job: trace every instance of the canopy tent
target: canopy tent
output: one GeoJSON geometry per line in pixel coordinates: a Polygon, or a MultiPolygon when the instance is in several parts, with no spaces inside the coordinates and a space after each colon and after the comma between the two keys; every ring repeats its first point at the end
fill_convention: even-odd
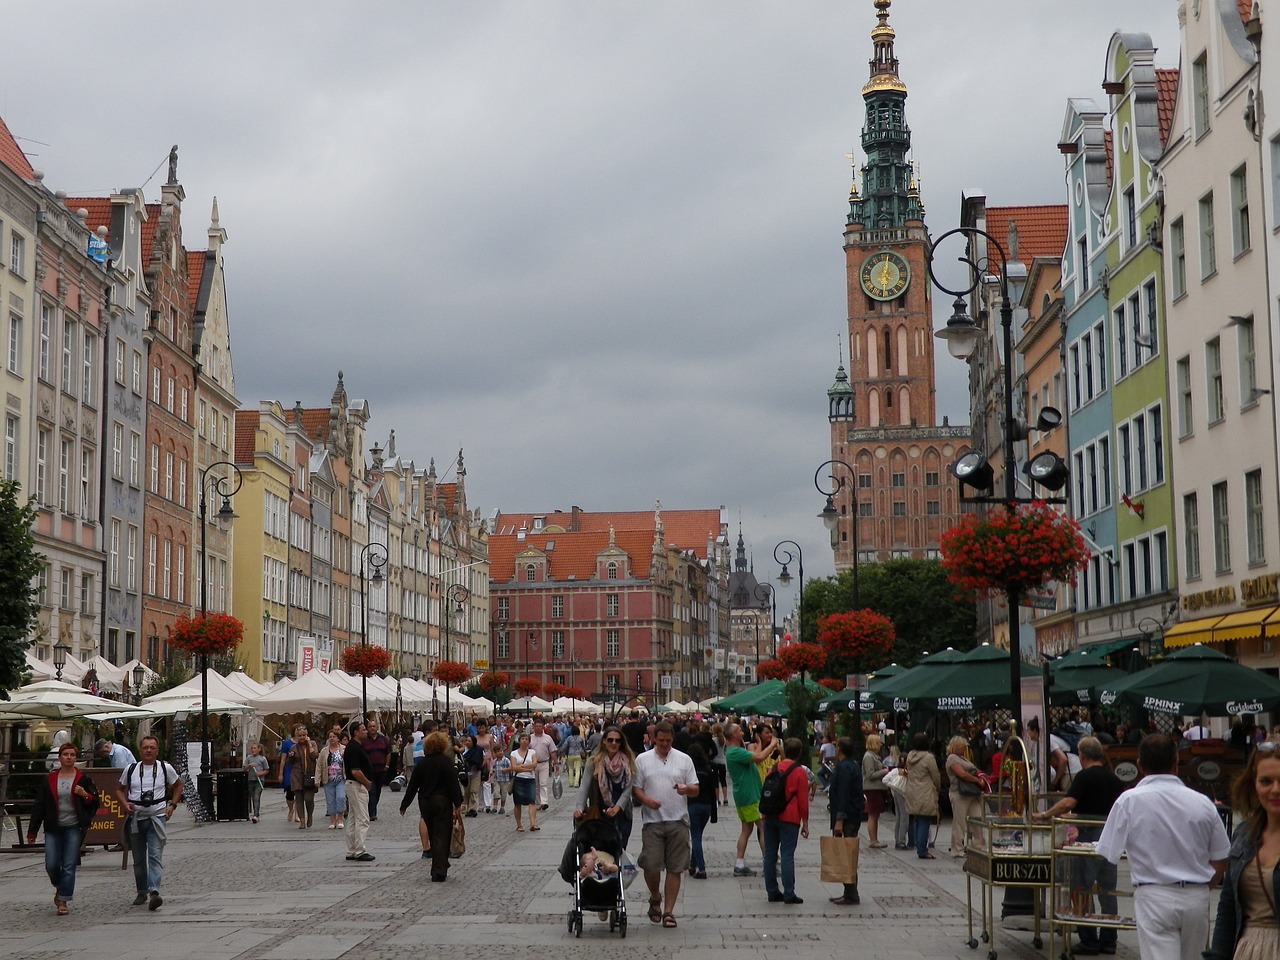
{"type": "Polygon", "coordinates": [[[27,671],[33,676],[33,682],[41,680],[52,680],[55,676],[55,669],[50,662],[41,660],[33,655],[29,648],[25,653],[25,664],[27,671]]]}
{"type": "MultiPolygon", "coordinates": [[[[99,690],[118,694],[123,693],[126,685],[131,685],[132,680],[123,667],[117,667],[104,657],[100,655],[96,655],[84,662],[85,674],[91,669],[96,672],[99,690]]],[[[84,675],[81,675],[81,683],[84,675]]]]}
{"type": "Polygon", "coordinates": [[[599,705],[589,700],[583,699],[574,699],[566,697],[561,697],[552,702],[552,710],[558,713],[590,713],[594,714],[602,712],[603,708],[599,705]]]}
{"type": "Polygon", "coordinates": [[[244,691],[244,702],[248,702],[248,700],[266,693],[271,689],[271,685],[259,682],[240,669],[226,674],[225,679],[230,687],[244,691]]]}
{"type": "MultiPolygon", "coordinates": [[[[202,711],[203,699],[197,694],[193,695],[188,692],[180,692],[175,689],[145,699],[140,706],[147,711],[146,717],[165,717],[186,714],[199,715],[202,711]]],[[[255,709],[246,703],[239,703],[211,697],[207,701],[207,709],[210,714],[251,714],[255,709]]]]}
{"type": "Polygon", "coordinates": [[[545,712],[553,710],[553,704],[537,696],[515,699],[506,704],[503,709],[507,712],[528,712],[535,711],[545,712]]]}
{"type": "Polygon", "coordinates": [[[680,713],[685,712],[686,708],[684,704],[678,701],[671,700],[661,705],[656,708],[656,712],[661,713],[680,713]]]}
{"type": "Polygon", "coordinates": [[[0,720],[35,719],[67,719],[77,717],[95,718],[104,715],[137,715],[143,712],[140,708],[91,694],[74,683],[54,680],[44,680],[23,687],[11,692],[7,701],[0,701],[0,720]]]}
{"type": "Polygon", "coordinates": [[[279,684],[266,694],[250,700],[251,705],[261,714],[284,714],[306,712],[354,714],[361,710],[361,698],[358,686],[353,690],[348,684],[335,679],[336,675],[312,669],[288,685],[279,684]]]}
{"type": "Polygon", "coordinates": [[[683,705],[684,710],[687,712],[696,712],[701,709],[700,704],[696,701],[690,700],[683,705]]]}
{"type": "Polygon", "coordinates": [[[698,709],[703,712],[712,712],[712,706],[716,699],[715,697],[708,697],[698,703],[698,709]]]}
{"type": "Polygon", "coordinates": [[[1099,701],[1105,705],[1120,701],[1152,711],[1180,716],[1233,716],[1275,711],[1280,705],[1280,680],[1248,667],[1242,666],[1221,652],[1198,643],[1170,653],[1159,663],[1149,669],[1128,675],[1121,674],[1113,684],[1100,690],[1099,701]]]}
{"type": "MultiPolygon", "coordinates": [[[[925,664],[886,683],[878,689],[871,692],[872,699],[883,705],[891,705],[896,711],[910,708],[940,711],[967,711],[1009,706],[1011,699],[1009,652],[985,643],[951,661],[936,661],[940,666],[930,664],[927,670],[922,669],[925,664]]],[[[1037,678],[1041,672],[1033,665],[1021,661],[1018,673],[1025,678],[1037,678]]]]}
{"type": "MultiPolygon", "coordinates": [[[[248,704],[253,698],[245,693],[243,687],[233,683],[211,668],[208,671],[208,693],[209,697],[232,703],[248,704]]],[[[202,676],[198,670],[195,675],[183,683],[158,695],[175,694],[189,694],[199,697],[202,693],[202,676]]]]}
{"type": "Polygon", "coordinates": [[[898,695],[899,689],[905,689],[938,671],[946,668],[963,658],[964,653],[949,647],[925,657],[914,667],[902,669],[895,675],[872,685],[871,698],[880,709],[899,709],[895,701],[903,698],[898,695]]]}
{"type": "Polygon", "coordinates": [[[875,703],[870,697],[869,691],[863,691],[860,698],[856,699],[857,691],[852,687],[844,690],[826,695],[818,703],[816,708],[819,713],[825,713],[829,711],[853,711],[857,706],[864,715],[869,715],[877,709],[875,703]]]}

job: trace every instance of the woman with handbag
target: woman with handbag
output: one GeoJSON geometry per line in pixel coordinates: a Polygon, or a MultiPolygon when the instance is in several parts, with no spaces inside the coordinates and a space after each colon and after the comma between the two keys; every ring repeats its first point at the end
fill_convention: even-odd
{"type": "Polygon", "coordinates": [[[574,819],[597,817],[613,824],[618,833],[622,848],[626,848],[632,828],[632,785],[634,778],[634,758],[629,745],[619,728],[611,725],[605,728],[596,751],[588,759],[575,802],[574,819]]]}
{"type": "Polygon", "coordinates": [[[952,736],[947,745],[946,770],[950,784],[948,793],[953,812],[950,851],[952,857],[959,858],[964,855],[968,819],[981,817],[983,785],[976,766],[970,759],[969,745],[963,736],[952,736]]]}
{"type": "Polygon", "coordinates": [[[432,860],[431,882],[443,882],[447,879],[453,824],[462,822],[463,790],[456,772],[449,736],[437,730],[424,738],[424,758],[413,768],[400,804],[400,813],[403,817],[414,798],[418,799],[420,817],[426,827],[430,842],[430,851],[424,851],[422,857],[432,860]]]}
{"type": "Polygon", "coordinates": [[[289,754],[292,781],[291,785],[294,795],[294,808],[299,824],[299,829],[306,829],[312,826],[316,793],[318,788],[317,773],[318,748],[310,738],[306,726],[299,726],[294,733],[294,745],[289,754]]]}
{"type": "Polygon", "coordinates": [[[67,916],[74,892],[76,872],[83,838],[98,808],[99,794],[92,780],[75,766],[79,752],[73,742],[65,742],[58,748],[59,767],[40,780],[34,807],[27,831],[27,844],[34,843],[38,830],[43,826],[46,871],[55,889],[54,904],[58,916],[67,916]]]}
{"type": "Polygon", "coordinates": [[[326,814],[329,820],[328,829],[345,829],[344,819],[346,807],[345,774],[343,759],[344,749],[336,732],[331,731],[326,745],[320,749],[316,763],[318,785],[324,790],[326,814]]]}

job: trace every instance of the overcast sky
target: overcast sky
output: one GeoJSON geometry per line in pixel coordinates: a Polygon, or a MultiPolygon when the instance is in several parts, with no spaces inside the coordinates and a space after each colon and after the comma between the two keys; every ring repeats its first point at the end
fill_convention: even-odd
{"type": "MultiPolygon", "coordinates": [[[[8,5],[0,50],[0,111],[50,188],[91,195],[139,185],[156,201],[170,145],[179,144],[186,246],[203,248],[213,195],[224,227],[237,392],[241,403],[327,404],[339,368],[352,396],[370,401],[373,439],[396,429],[398,454],[447,473],[459,447],[465,448],[470,505],[485,510],[628,509],[724,507],[735,539],[739,516],[761,580],[777,575],[772,546],[784,538],[803,545],[806,577],[833,570],[812,474],[830,455],[825,403],[846,325],[842,236],[850,179],[848,154],[858,143],[875,11],[871,0],[535,0],[396,3],[274,2],[158,2],[8,5]]],[[[1057,142],[1068,96],[1100,96],[1107,42],[1116,29],[1151,33],[1160,66],[1177,66],[1176,0],[896,0],[891,10],[928,223],[935,236],[956,224],[961,190],[985,190],[992,204],[1064,202],[1057,142]]],[[[966,420],[964,367],[939,350],[939,413],[966,420]]]]}

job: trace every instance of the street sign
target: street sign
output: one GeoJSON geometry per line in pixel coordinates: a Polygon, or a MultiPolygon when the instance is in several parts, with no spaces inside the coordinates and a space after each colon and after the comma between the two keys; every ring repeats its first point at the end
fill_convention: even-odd
{"type": "Polygon", "coordinates": [[[661,681],[660,685],[661,689],[666,690],[671,689],[671,675],[667,674],[663,674],[661,677],[661,681]]]}
{"type": "Polygon", "coordinates": [[[848,674],[846,677],[846,688],[862,692],[869,690],[869,674],[848,674]]]}

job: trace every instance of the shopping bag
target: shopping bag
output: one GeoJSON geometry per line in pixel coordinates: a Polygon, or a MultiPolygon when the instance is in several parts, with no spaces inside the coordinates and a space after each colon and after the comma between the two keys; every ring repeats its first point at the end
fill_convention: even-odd
{"type": "Polygon", "coordinates": [[[455,819],[453,823],[450,847],[450,857],[460,857],[465,854],[465,828],[462,819],[455,819]]]}
{"type": "Polygon", "coordinates": [[[557,769],[552,776],[551,789],[553,798],[560,799],[563,794],[563,785],[560,773],[557,769]]]}
{"type": "Polygon", "coordinates": [[[821,858],[820,881],[828,883],[856,883],[859,854],[859,838],[853,837],[820,836],[820,854],[821,858]]]}

